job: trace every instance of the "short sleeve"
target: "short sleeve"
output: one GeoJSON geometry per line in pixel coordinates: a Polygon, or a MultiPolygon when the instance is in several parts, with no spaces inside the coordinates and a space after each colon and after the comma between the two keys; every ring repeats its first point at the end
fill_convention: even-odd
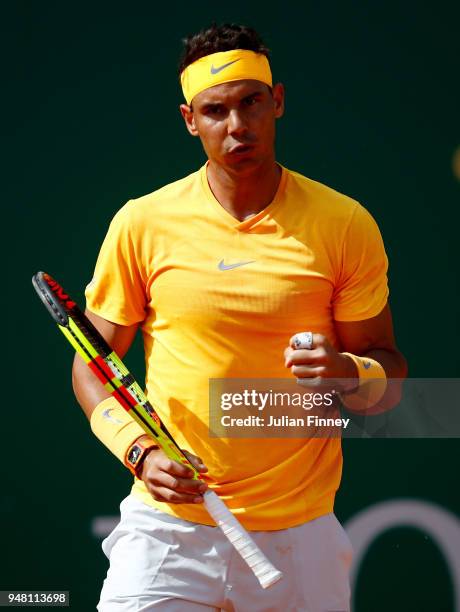
{"type": "Polygon", "coordinates": [[[128,202],[113,218],[99,253],[93,278],[86,288],[85,293],[88,310],[112,322],[124,325],[130,325],[143,321],[146,315],[146,276],[142,262],[140,240],[136,238],[138,233],[133,220],[132,210],[133,202],[128,202]]]}
{"type": "Polygon", "coordinates": [[[336,321],[358,321],[374,317],[382,311],[388,299],[388,262],[381,234],[375,221],[369,212],[359,204],[357,204],[346,232],[342,249],[342,259],[332,299],[333,316],[336,321]]]}

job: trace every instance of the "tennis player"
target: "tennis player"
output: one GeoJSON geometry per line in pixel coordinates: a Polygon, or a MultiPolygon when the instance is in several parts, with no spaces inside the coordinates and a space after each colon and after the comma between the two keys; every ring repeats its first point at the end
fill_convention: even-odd
{"type": "Polygon", "coordinates": [[[87,288],[87,315],[121,357],[127,352],[139,326],[144,338],[147,395],[174,438],[202,473],[205,482],[193,481],[187,468],[169,460],[128,416],[77,356],[74,367],[74,390],[95,434],[136,477],[131,492],[121,505],[121,522],[102,544],[110,564],[98,607],[101,612],[161,610],[170,612],[224,610],[245,612],[280,611],[349,611],[349,569],[352,557],[350,542],[332,511],[341,476],[342,459],[340,439],[210,439],[208,431],[209,378],[349,378],[344,403],[359,410],[359,390],[369,376],[381,382],[373,387],[367,403],[383,402],[386,378],[404,378],[407,364],[395,344],[388,298],[387,259],[377,224],[362,205],[326,186],[281,166],[275,159],[275,123],[284,113],[284,86],[273,83],[267,49],[254,29],[237,25],[212,26],[186,39],[179,76],[185,101],[179,106],[187,131],[200,139],[208,159],[205,165],[188,176],[123,206],[113,219],[98,258],[93,279],[87,288]],[[201,497],[208,486],[216,490],[285,578],[265,591],[206,512],[201,497]]]}

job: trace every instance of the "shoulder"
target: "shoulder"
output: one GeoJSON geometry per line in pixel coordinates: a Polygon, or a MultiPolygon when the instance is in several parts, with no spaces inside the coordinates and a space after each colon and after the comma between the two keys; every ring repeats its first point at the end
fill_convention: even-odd
{"type": "Polygon", "coordinates": [[[200,184],[200,170],[189,175],[166,185],[150,193],[137,198],[131,199],[122,206],[115,214],[112,220],[112,225],[123,225],[126,227],[132,228],[147,222],[151,223],[164,217],[170,218],[184,209],[198,192],[200,184]]]}
{"type": "Polygon", "coordinates": [[[168,227],[176,222],[178,217],[182,216],[186,207],[190,205],[191,198],[198,192],[200,181],[200,170],[181,179],[166,185],[148,194],[128,201],[115,213],[111,221],[108,234],[112,236],[125,237],[131,241],[138,242],[148,242],[148,237],[160,229],[168,227]]]}
{"type": "Polygon", "coordinates": [[[184,202],[185,198],[190,199],[200,184],[200,169],[181,179],[170,183],[150,193],[135,199],[130,200],[129,204],[133,214],[134,213],[142,214],[144,212],[150,213],[154,207],[157,213],[163,207],[167,207],[170,212],[172,207],[175,208],[180,206],[184,202]]]}
{"type": "Polygon", "coordinates": [[[326,222],[345,230],[350,227],[358,227],[363,228],[376,226],[376,222],[368,209],[355,199],[336,190],[318,181],[312,179],[294,171],[286,169],[288,174],[286,190],[289,199],[293,201],[293,205],[297,209],[307,213],[311,223],[315,218],[322,223],[326,222]]]}
{"type": "Polygon", "coordinates": [[[287,187],[288,193],[294,195],[301,195],[304,200],[312,207],[320,208],[325,212],[334,212],[338,214],[352,215],[360,205],[356,200],[318,181],[312,179],[292,170],[286,169],[288,174],[287,187]]]}

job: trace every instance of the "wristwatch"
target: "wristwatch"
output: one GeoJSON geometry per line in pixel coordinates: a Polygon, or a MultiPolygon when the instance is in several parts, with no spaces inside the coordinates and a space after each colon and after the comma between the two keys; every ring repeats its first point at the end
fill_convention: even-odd
{"type": "Polygon", "coordinates": [[[129,469],[134,476],[139,477],[143,462],[150,451],[154,448],[158,448],[158,446],[154,440],[150,439],[138,439],[129,447],[126,453],[125,462],[126,467],[129,469]]]}

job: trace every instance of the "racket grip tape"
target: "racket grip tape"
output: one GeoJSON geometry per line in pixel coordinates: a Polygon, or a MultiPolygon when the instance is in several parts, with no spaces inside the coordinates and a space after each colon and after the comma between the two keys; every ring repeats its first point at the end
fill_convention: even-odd
{"type": "Polygon", "coordinates": [[[282,578],[282,573],[274,567],[247,532],[242,526],[215,492],[208,490],[204,495],[204,503],[206,508],[210,515],[254,573],[263,588],[267,588],[282,578]]]}

